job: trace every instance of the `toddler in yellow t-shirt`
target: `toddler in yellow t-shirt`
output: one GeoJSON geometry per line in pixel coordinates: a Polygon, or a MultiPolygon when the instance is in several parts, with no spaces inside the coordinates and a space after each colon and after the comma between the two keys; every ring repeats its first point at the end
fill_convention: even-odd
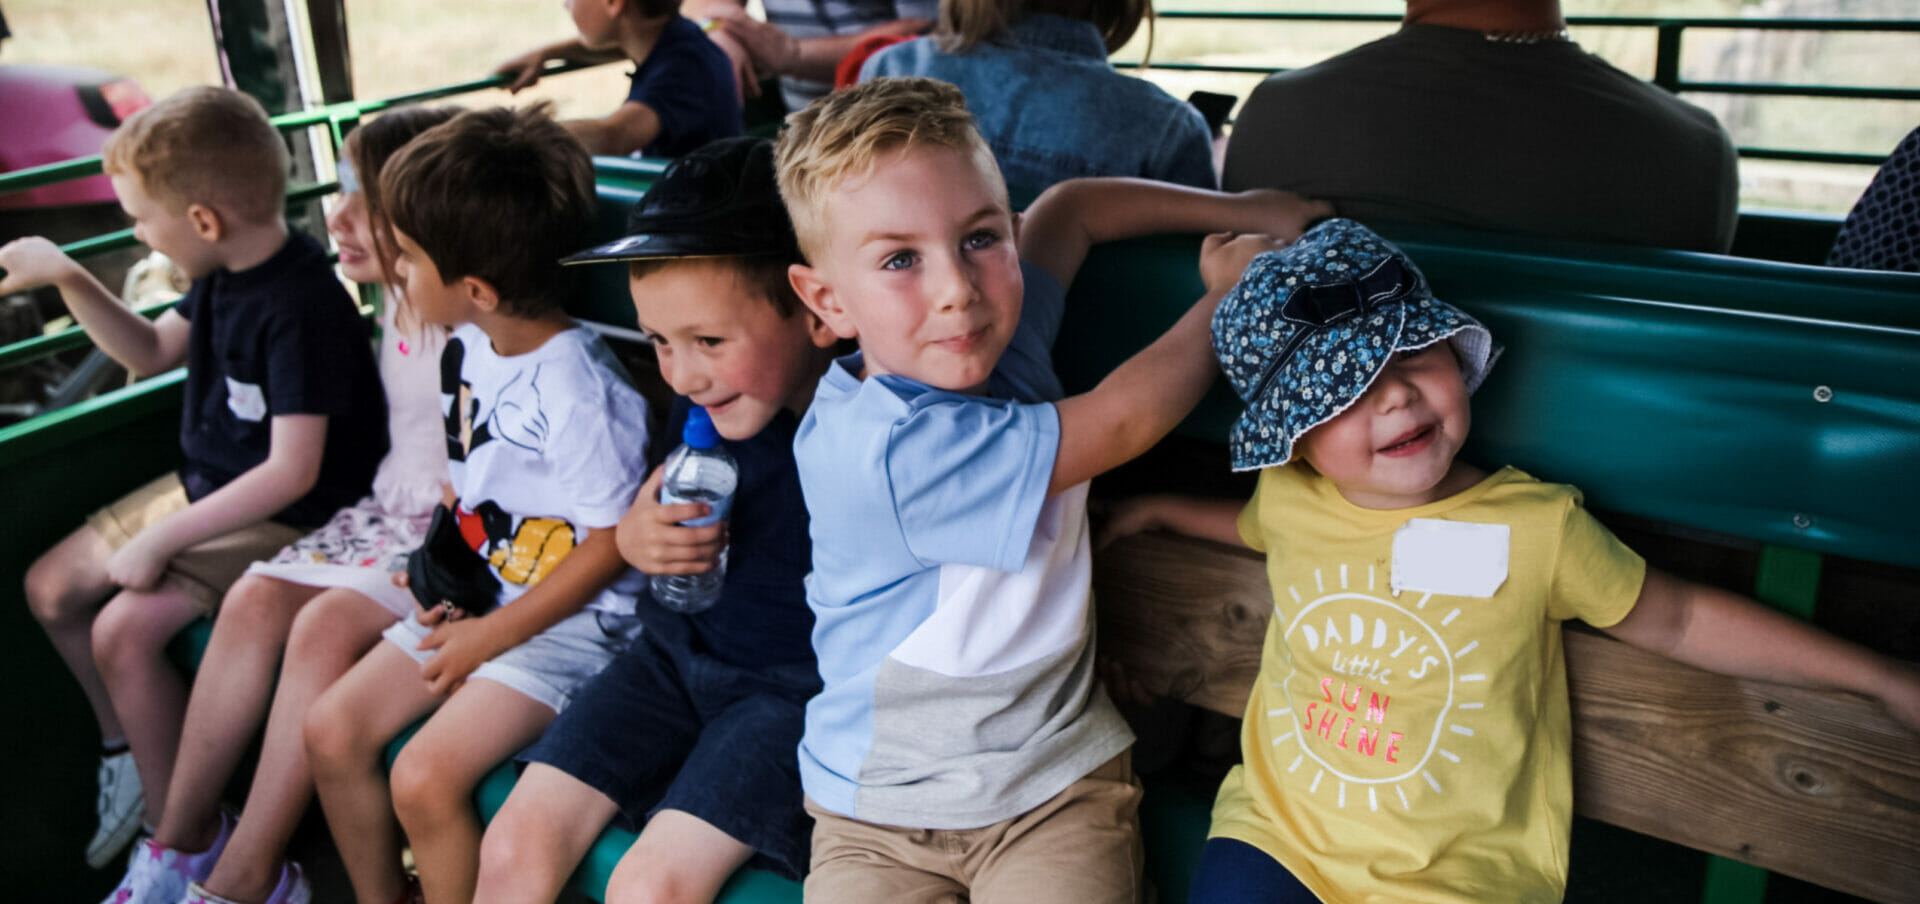
{"type": "Polygon", "coordinates": [[[1485,326],[1432,296],[1421,273],[1399,250],[1352,221],[1332,219],[1287,248],[1258,255],[1220,305],[1213,320],[1215,354],[1247,405],[1230,438],[1234,469],[1262,471],[1248,504],[1148,496],[1119,507],[1109,530],[1118,534],[1159,526],[1263,551],[1276,605],[1243,727],[1243,757],[1221,788],[1190,898],[1205,902],[1562,900],[1571,814],[1570,721],[1559,622],[1577,617],[1620,639],[1717,672],[1874,695],[1904,724],[1920,727],[1920,672],[1728,593],[1654,571],[1585,511],[1574,487],[1543,483],[1509,466],[1490,474],[1457,459],[1470,423],[1469,399],[1499,354],[1485,326]]]}

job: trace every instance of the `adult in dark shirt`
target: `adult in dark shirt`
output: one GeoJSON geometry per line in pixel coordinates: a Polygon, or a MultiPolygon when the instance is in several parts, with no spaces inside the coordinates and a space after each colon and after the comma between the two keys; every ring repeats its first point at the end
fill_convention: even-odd
{"type": "Polygon", "coordinates": [[[1606,63],[1569,40],[1558,0],[1410,0],[1399,32],[1303,69],[1271,75],[1247,98],[1224,159],[1223,188],[1279,187],[1333,202],[1340,215],[1363,221],[1454,225],[1586,240],[1722,252],[1731,245],[1737,202],[1736,156],[1728,135],[1711,114],[1606,63]]]}

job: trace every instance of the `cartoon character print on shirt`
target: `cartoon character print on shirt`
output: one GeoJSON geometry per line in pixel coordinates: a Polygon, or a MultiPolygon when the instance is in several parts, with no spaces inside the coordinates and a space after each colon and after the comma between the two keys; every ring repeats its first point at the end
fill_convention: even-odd
{"type": "Polygon", "coordinates": [[[1315,568],[1311,584],[1287,587],[1276,596],[1275,612],[1293,667],[1279,686],[1287,703],[1264,713],[1276,763],[1291,783],[1342,808],[1359,805],[1377,812],[1383,805],[1412,810],[1425,794],[1446,794],[1449,768],[1462,762],[1462,754],[1450,747],[1474,736],[1474,714],[1483,708],[1488,676],[1471,665],[1478,641],[1451,628],[1465,607],[1481,601],[1414,591],[1392,593],[1383,562],[1315,568]]]}
{"type": "MultiPolygon", "coordinates": [[[[502,388],[489,411],[481,415],[482,400],[474,396],[471,384],[461,378],[465,349],[461,339],[450,336],[441,358],[441,398],[449,460],[465,462],[484,445],[499,440],[538,455],[544,452],[549,424],[541,406],[538,367],[518,373],[502,388]]],[[[545,577],[574,547],[578,533],[564,518],[528,517],[516,520],[491,499],[477,502],[462,498],[458,504],[458,521],[462,537],[488,561],[503,581],[530,586],[545,577]]]]}

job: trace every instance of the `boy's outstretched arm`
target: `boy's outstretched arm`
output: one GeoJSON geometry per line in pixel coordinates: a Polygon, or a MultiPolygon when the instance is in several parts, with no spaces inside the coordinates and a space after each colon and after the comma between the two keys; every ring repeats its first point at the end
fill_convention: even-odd
{"type": "Polygon", "coordinates": [[[171,309],[152,322],[120,304],[117,298],[84,268],[44,237],[27,237],[0,246],[0,296],[49,284],[58,289],[66,305],[97,347],[138,376],[149,376],[169,370],[185,361],[191,324],[171,309]]]}
{"type": "Polygon", "coordinates": [[[556,42],[533,49],[503,62],[494,69],[494,73],[508,75],[512,80],[505,88],[511,93],[515,93],[538,82],[543,74],[546,60],[588,63],[606,63],[624,58],[624,53],[617,48],[603,49],[590,49],[578,37],[556,42]]]}
{"type": "Polygon", "coordinates": [[[1238,529],[1238,518],[1246,503],[1239,500],[1164,494],[1151,494],[1118,500],[1110,505],[1096,541],[1097,546],[1103,547],[1123,537],[1151,530],[1164,530],[1238,547],[1247,546],[1238,529]]]}
{"type": "Polygon", "coordinates": [[[482,616],[435,621],[423,617],[423,623],[434,624],[432,632],[420,642],[420,648],[438,651],[422,667],[422,676],[436,695],[455,690],[474,669],[581,610],[627,568],[617,547],[615,525],[592,528],[586,539],[573,548],[554,569],[510,605],[498,607],[482,616]]]}
{"type": "Polygon", "coordinates": [[[1920,669],[1868,650],[1730,592],[1690,582],[1649,568],[1638,601],[1625,619],[1605,631],[1619,639],[1713,672],[1809,687],[1843,690],[1878,699],[1895,719],[1920,733],[1920,669]]]}
{"type": "Polygon", "coordinates": [[[329,420],[326,415],[274,415],[270,422],[270,445],[267,459],[203,498],[149,526],[116,551],[106,564],[109,577],[118,585],[135,589],[150,589],[164,571],[168,560],[179,552],[197,544],[265,520],[305,495],[318,481],[329,420]]]}
{"type": "Polygon", "coordinates": [[[1069,286],[1092,244],[1139,236],[1163,233],[1260,233],[1291,243],[1313,219],[1334,214],[1331,205],[1282,190],[1264,189],[1227,193],[1142,179],[1122,178],[1073,179],[1055,184],[1040,195],[1020,217],[1019,252],[1021,259],[1047,271],[1063,286],[1069,286]]]}
{"type": "Polygon", "coordinates": [[[1090,391],[1056,402],[1060,435],[1048,493],[1072,487],[1140,455],[1167,434],[1195,406],[1218,373],[1211,348],[1210,321],[1218,302],[1237,281],[1254,254],[1276,247],[1277,240],[1261,235],[1212,234],[1203,239],[1200,268],[1206,294],[1159,339],[1120,365],[1090,391]]]}
{"type": "Polygon", "coordinates": [[[662,125],[659,115],[650,105],[628,99],[607,116],[595,119],[566,120],[561,123],[592,155],[624,156],[641,150],[654,142],[659,135],[662,125]]]}

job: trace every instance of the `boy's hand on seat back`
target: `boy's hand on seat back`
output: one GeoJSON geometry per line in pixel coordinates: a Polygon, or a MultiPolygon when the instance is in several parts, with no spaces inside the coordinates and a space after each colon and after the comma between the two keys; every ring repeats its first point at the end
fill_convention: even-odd
{"type": "Polygon", "coordinates": [[[1230,232],[1218,232],[1206,236],[1202,244],[1199,263],[1201,276],[1209,297],[1217,300],[1236,284],[1254,257],[1263,252],[1284,248],[1292,240],[1259,233],[1238,234],[1230,232]]]}
{"type": "Polygon", "coordinates": [[[728,541],[726,521],[699,527],[683,527],[681,522],[706,516],[712,509],[705,503],[660,504],[658,500],[665,467],[656,467],[643,484],[633,504],[616,528],[616,541],[621,554],[628,564],[649,575],[672,575],[705,573],[713,569],[728,541]]]}

